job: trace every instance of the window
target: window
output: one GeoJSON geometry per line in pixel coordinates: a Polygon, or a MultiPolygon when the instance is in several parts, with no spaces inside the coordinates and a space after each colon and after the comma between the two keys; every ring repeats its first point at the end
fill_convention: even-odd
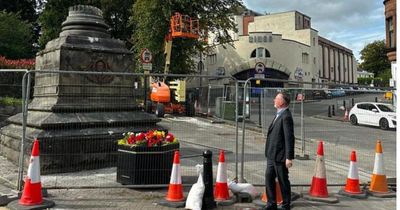
{"type": "Polygon", "coordinates": [[[271,57],[269,52],[266,48],[265,51],[265,57],[271,57]]]}
{"type": "Polygon", "coordinates": [[[307,53],[302,53],[302,63],[307,64],[309,63],[309,54],[307,53]]]}
{"type": "Polygon", "coordinates": [[[298,16],[298,29],[301,29],[301,18],[302,17],[298,16]]]}
{"type": "Polygon", "coordinates": [[[357,108],[367,110],[372,111],[372,109],[378,109],[374,106],[376,105],[370,104],[359,104],[358,103],[357,108]]]}
{"type": "Polygon", "coordinates": [[[388,42],[389,48],[393,48],[395,47],[394,38],[395,40],[394,35],[393,18],[391,17],[387,19],[387,24],[388,38],[388,42]]]}
{"type": "Polygon", "coordinates": [[[383,112],[394,112],[394,111],[393,107],[391,107],[381,104],[379,104],[377,105],[379,109],[383,112]]]}
{"type": "Polygon", "coordinates": [[[367,104],[358,104],[357,107],[358,109],[362,109],[367,110],[368,108],[367,104]]]}
{"type": "Polygon", "coordinates": [[[211,64],[216,64],[217,62],[217,58],[216,54],[212,54],[208,56],[209,60],[208,58],[208,63],[211,64]]]}
{"type": "Polygon", "coordinates": [[[273,38],[272,35],[262,35],[258,36],[254,35],[251,35],[247,38],[249,38],[249,43],[265,43],[272,42],[273,38]]]}
{"type": "Polygon", "coordinates": [[[251,54],[250,58],[255,58],[256,56],[256,50],[253,50],[251,54]]]}
{"type": "Polygon", "coordinates": [[[265,48],[257,48],[257,57],[259,58],[263,58],[264,56],[264,50],[263,49],[265,48]]]}
{"type": "Polygon", "coordinates": [[[310,19],[309,19],[305,17],[304,20],[303,26],[305,30],[306,29],[310,28],[310,19]]]}
{"type": "Polygon", "coordinates": [[[314,36],[313,38],[313,46],[315,46],[315,45],[316,40],[314,36]]]}
{"type": "Polygon", "coordinates": [[[313,63],[316,64],[316,57],[313,58],[313,63]]]}
{"type": "Polygon", "coordinates": [[[372,109],[377,109],[375,105],[371,104],[365,104],[367,105],[367,109],[370,111],[374,110],[372,109]]]}
{"type": "Polygon", "coordinates": [[[271,57],[270,53],[266,48],[260,47],[258,48],[253,50],[250,56],[250,58],[264,58],[271,57]]]}

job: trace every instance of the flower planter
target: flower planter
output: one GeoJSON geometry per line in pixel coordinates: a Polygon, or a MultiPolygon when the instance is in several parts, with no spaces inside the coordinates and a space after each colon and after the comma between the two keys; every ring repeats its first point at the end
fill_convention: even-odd
{"type": "Polygon", "coordinates": [[[117,177],[117,182],[126,185],[139,185],[162,184],[169,184],[173,161],[174,152],[179,149],[179,143],[174,144],[169,144],[164,146],[148,147],[142,147],[140,146],[132,147],[124,145],[118,145],[117,177]]]}

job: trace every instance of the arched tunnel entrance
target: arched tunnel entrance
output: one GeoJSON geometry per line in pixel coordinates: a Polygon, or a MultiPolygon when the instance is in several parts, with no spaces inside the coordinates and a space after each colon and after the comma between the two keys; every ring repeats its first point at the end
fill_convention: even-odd
{"type": "MultiPolygon", "coordinates": [[[[263,74],[265,78],[278,79],[287,80],[289,79],[289,75],[281,71],[275,69],[269,68],[265,68],[263,72],[257,73],[255,69],[254,68],[250,69],[244,70],[234,75],[233,75],[236,79],[241,80],[247,80],[247,79],[252,77],[256,77],[256,74],[259,74],[259,76],[263,74]]],[[[260,84],[256,84],[256,80],[252,80],[254,81],[251,81],[251,87],[284,87],[284,86],[283,82],[282,82],[260,81],[260,84]]]]}

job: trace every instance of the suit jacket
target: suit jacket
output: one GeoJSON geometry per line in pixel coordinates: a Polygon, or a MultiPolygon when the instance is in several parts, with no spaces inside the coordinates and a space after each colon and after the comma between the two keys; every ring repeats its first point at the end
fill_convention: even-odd
{"type": "Polygon", "coordinates": [[[294,135],[293,120],[290,110],[286,109],[275,119],[274,119],[269,128],[268,131],[265,149],[265,155],[268,160],[273,160],[277,162],[285,162],[286,159],[294,159],[294,135]]]}

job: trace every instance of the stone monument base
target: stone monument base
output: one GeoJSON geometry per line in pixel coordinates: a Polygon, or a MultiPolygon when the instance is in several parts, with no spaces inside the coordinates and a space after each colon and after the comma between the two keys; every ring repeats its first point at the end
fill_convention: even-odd
{"type": "MultiPolygon", "coordinates": [[[[134,132],[147,131],[151,129],[163,129],[155,124],[160,120],[154,116],[140,111],[128,112],[118,112],[114,113],[108,112],[76,113],[46,113],[30,111],[28,115],[28,125],[26,131],[25,154],[25,166],[28,166],[32,144],[35,137],[40,141],[40,165],[42,174],[69,172],[116,166],[117,157],[117,141],[123,137],[122,134],[129,131],[134,132]]],[[[0,154],[18,165],[22,135],[22,128],[21,124],[22,114],[18,114],[8,119],[11,123],[0,129],[0,154]]]]}

